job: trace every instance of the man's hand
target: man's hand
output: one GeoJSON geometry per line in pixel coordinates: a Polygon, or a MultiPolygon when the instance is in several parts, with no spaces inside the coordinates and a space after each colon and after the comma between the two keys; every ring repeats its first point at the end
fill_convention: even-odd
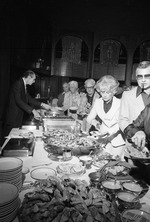
{"type": "Polygon", "coordinates": [[[39,120],[40,116],[39,112],[34,109],[33,108],[32,112],[34,116],[34,118],[39,120]]]}
{"type": "Polygon", "coordinates": [[[146,141],[146,136],[144,132],[145,131],[139,131],[135,133],[135,134],[131,139],[134,144],[139,148],[142,150],[144,149],[146,141]]]}
{"type": "Polygon", "coordinates": [[[51,108],[51,106],[45,103],[41,103],[41,107],[47,110],[50,110],[51,108]]]}

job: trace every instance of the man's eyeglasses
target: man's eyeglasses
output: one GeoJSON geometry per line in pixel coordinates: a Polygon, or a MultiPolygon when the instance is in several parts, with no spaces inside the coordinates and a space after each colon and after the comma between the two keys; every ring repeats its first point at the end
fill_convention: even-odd
{"type": "Polygon", "coordinates": [[[148,79],[150,79],[150,74],[145,74],[147,75],[138,75],[136,76],[137,80],[148,79]]]}
{"type": "Polygon", "coordinates": [[[89,87],[84,87],[87,89],[93,89],[94,87],[95,86],[91,87],[93,86],[89,87]]]}

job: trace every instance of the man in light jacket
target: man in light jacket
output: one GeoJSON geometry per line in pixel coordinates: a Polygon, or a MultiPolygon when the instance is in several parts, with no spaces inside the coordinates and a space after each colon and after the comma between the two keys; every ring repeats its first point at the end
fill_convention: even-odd
{"type": "Polygon", "coordinates": [[[120,129],[121,129],[123,133],[124,131],[128,125],[132,123],[138,116],[140,113],[145,107],[147,105],[150,103],[150,61],[142,61],[144,62],[140,62],[136,70],[136,77],[138,85],[139,86],[135,87],[128,91],[124,91],[122,96],[121,101],[119,117],[119,123],[120,129]]]}

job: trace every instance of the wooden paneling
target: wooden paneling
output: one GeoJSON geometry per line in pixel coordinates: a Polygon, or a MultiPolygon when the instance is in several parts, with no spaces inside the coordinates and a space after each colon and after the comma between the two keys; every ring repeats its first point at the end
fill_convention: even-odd
{"type": "Polygon", "coordinates": [[[55,59],[54,68],[54,75],[59,76],[64,76],[80,78],[86,78],[87,76],[87,64],[86,62],[82,62],[79,64],[72,63],[68,62],[65,62],[60,59],[55,59]]]}
{"type": "Polygon", "coordinates": [[[135,72],[138,65],[137,63],[135,64],[133,64],[132,77],[132,81],[135,82],[136,80],[136,76],[135,72]]]}

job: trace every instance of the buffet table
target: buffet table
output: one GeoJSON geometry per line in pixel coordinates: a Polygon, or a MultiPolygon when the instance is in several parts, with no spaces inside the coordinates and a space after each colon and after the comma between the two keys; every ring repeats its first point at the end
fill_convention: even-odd
{"type": "MultiPolygon", "coordinates": [[[[30,182],[34,181],[30,174],[32,170],[33,170],[39,167],[43,167],[40,165],[46,164],[50,164],[46,166],[49,167],[55,170],[56,170],[57,166],[63,162],[56,161],[52,161],[52,160],[48,158],[48,154],[46,150],[44,149],[43,142],[41,138],[43,133],[42,128],[41,126],[39,129],[40,130],[32,130],[33,134],[34,132],[35,140],[35,147],[34,151],[33,156],[24,157],[20,157],[18,158],[22,159],[23,163],[24,179],[24,183],[30,182]],[[27,174],[26,172],[29,168],[29,172],[27,174]]],[[[28,133],[29,130],[25,129],[22,129],[14,128],[10,133],[5,142],[2,148],[4,149],[6,145],[10,138],[16,138],[22,133],[28,133]]],[[[140,202],[145,204],[142,204],[142,209],[147,212],[150,213],[150,190],[146,193],[145,197],[144,195],[140,201],[140,202]]],[[[88,183],[90,182],[89,177],[89,173],[97,171],[99,168],[95,166],[91,165],[93,166],[89,169],[86,169],[86,173],[82,175],[79,176],[79,179],[83,180],[83,179],[87,181],[88,183]]],[[[24,195],[27,192],[29,192],[29,188],[25,190],[21,191],[19,195],[21,201],[23,201],[24,195]]],[[[79,163],[79,161],[78,157],[73,156],[71,160],[67,162],[76,163],[74,164],[79,163]]],[[[17,222],[18,221],[17,217],[13,222],[17,222]]]]}

